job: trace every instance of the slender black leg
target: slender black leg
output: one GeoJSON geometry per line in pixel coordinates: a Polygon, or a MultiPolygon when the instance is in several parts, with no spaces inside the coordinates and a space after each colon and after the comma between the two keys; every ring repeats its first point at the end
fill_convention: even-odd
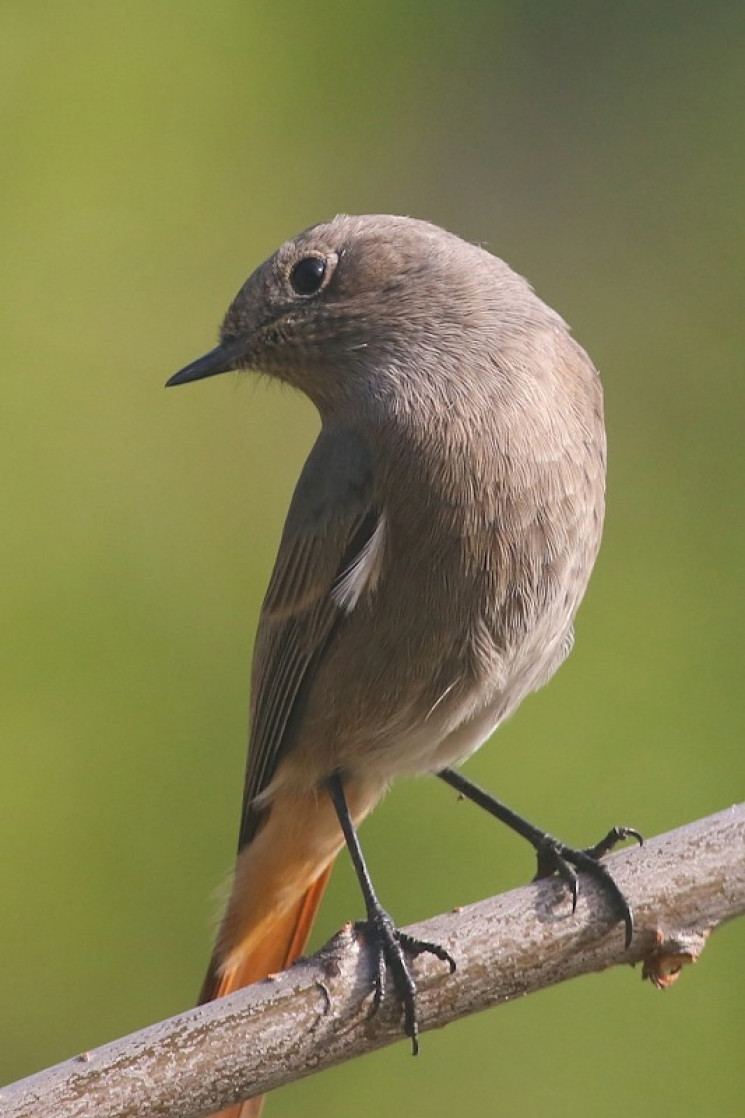
{"type": "Polygon", "coordinates": [[[413,1055],[418,1053],[418,1024],[416,1002],[416,986],[405,957],[405,953],[415,956],[429,952],[450,965],[451,974],[457,967],[449,953],[439,945],[419,940],[400,932],[377,898],[345,797],[341,776],[336,774],[328,780],[328,789],[332,799],[364,898],[367,917],[358,927],[377,954],[377,968],[372,1013],[376,1012],[385,997],[386,971],[390,966],[396,992],[403,1006],[405,1034],[411,1039],[413,1055]]]}
{"type": "Polygon", "coordinates": [[[586,849],[576,849],[568,846],[531,824],[484,790],[451,768],[444,768],[437,775],[462,795],[483,808],[524,838],[534,847],[537,855],[537,871],[535,879],[551,876],[555,873],[568,884],[572,897],[572,911],[576,909],[579,888],[577,870],[588,873],[604,891],[619,919],[624,923],[626,948],[630,945],[633,933],[633,915],[630,905],[605,866],[599,859],[619,842],[632,837],[641,844],[642,836],[634,829],[623,826],[614,827],[595,845],[586,849]]]}

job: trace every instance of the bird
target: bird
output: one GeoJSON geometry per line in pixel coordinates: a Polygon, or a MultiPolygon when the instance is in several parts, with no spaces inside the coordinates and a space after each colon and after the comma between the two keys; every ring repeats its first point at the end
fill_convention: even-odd
{"type": "MultiPolygon", "coordinates": [[[[396,778],[432,773],[519,831],[536,849],[540,877],[556,872],[569,883],[576,904],[577,870],[589,870],[603,884],[630,941],[633,915],[599,857],[633,830],[615,827],[600,843],[581,852],[556,841],[465,778],[458,767],[561,665],[574,644],[573,623],[600,545],[604,517],[606,450],[602,389],[597,370],[562,318],[536,295],[529,283],[490,251],[424,220],[402,216],[341,214],[288,240],[243,284],[224,317],[216,347],[167,380],[170,387],[242,369],[266,375],[303,392],[317,409],[321,427],[294,491],[259,620],[251,676],[250,737],[237,855],[229,899],[200,996],[206,1002],[281,970],[302,953],[334,861],[346,843],[362,889],[367,918],[360,925],[378,960],[374,1005],[382,1000],[389,970],[415,1052],[418,1044],[416,990],[408,959],[431,950],[454,969],[455,962],[444,948],[405,937],[379,900],[359,843],[358,828],[396,778]]],[[[227,1116],[257,1114],[262,1101],[255,1099],[222,1112],[227,1116]]]]}

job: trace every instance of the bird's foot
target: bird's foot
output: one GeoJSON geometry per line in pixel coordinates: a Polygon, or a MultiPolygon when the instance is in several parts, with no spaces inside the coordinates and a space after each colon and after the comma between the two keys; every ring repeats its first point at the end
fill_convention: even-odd
{"type": "Polygon", "coordinates": [[[449,964],[451,974],[456,970],[456,963],[447,950],[437,944],[418,939],[398,930],[389,914],[382,907],[370,914],[367,920],[357,923],[356,928],[376,954],[375,990],[371,1010],[371,1016],[377,1012],[385,998],[388,970],[390,970],[396,994],[403,1008],[405,1035],[410,1038],[412,1045],[412,1054],[417,1056],[419,1048],[419,1027],[417,1009],[417,989],[406,956],[415,957],[421,954],[428,953],[449,964]]]}
{"type": "Polygon", "coordinates": [[[576,910],[579,888],[578,871],[587,873],[604,892],[619,920],[623,922],[625,929],[625,947],[630,947],[633,934],[633,914],[630,904],[604,864],[599,860],[620,842],[632,837],[640,845],[644,842],[641,834],[633,828],[622,826],[615,826],[596,845],[583,849],[574,849],[546,833],[536,847],[537,857],[537,870],[534,881],[556,874],[568,885],[572,899],[572,912],[576,910]]]}

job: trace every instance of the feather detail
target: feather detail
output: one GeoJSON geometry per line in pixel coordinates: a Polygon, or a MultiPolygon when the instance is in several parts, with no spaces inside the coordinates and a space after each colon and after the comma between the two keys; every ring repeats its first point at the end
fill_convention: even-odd
{"type": "Polygon", "coordinates": [[[382,568],[386,534],[386,518],[384,512],[379,515],[375,528],[361,549],[344,570],[336,577],[331,592],[331,596],[336,605],[346,613],[351,612],[356,606],[363,592],[372,592],[376,587],[382,568]]]}

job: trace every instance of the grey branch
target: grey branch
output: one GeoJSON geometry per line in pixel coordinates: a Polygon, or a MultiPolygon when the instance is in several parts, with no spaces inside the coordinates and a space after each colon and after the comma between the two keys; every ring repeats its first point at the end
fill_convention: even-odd
{"type": "MultiPolygon", "coordinates": [[[[429,920],[408,930],[415,936],[444,945],[457,961],[456,974],[432,956],[421,956],[412,963],[418,986],[421,1029],[426,1030],[576,976],[617,965],[644,964],[642,973],[658,986],[670,985],[687,962],[696,961],[712,929],[745,911],[745,803],[608,857],[609,869],[634,909],[635,932],[631,948],[624,950],[622,926],[616,923],[596,885],[584,878],[575,915],[564,887],[557,879],[545,880],[429,920]]],[[[378,1013],[371,1018],[372,959],[350,925],[314,957],[300,961],[282,975],[147,1028],[2,1089],[0,1096],[0,1118],[27,1118],[43,1113],[62,1118],[200,1118],[234,1101],[269,1090],[401,1039],[401,1023],[395,997],[388,997],[378,1013]]]]}

